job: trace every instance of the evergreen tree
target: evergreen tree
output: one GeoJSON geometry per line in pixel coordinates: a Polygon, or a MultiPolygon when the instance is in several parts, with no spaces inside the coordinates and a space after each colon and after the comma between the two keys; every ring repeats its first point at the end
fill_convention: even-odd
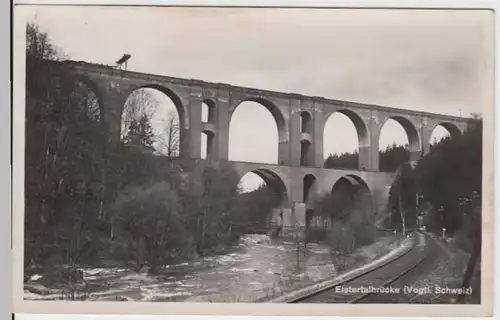
{"type": "Polygon", "coordinates": [[[139,120],[139,130],[142,144],[148,149],[152,151],[154,151],[153,142],[154,144],[154,135],[152,127],[150,121],[149,117],[145,114],[143,114],[139,120]]]}
{"type": "Polygon", "coordinates": [[[140,146],[141,142],[140,140],[140,136],[139,123],[134,119],[133,119],[130,124],[126,135],[124,138],[124,144],[128,146],[140,146]]]}
{"type": "Polygon", "coordinates": [[[154,140],[154,135],[153,130],[148,117],[145,113],[138,120],[134,119],[131,120],[126,136],[124,138],[123,143],[128,146],[151,152],[155,150],[153,146],[154,140]]]}
{"type": "Polygon", "coordinates": [[[416,222],[416,184],[414,171],[411,165],[407,161],[398,168],[398,170],[395,181],[393,183],[390,189],[389,196],[389,207],[392,214],[391,219],[391,223],[392,227],[406,229],[409,227],[414,227],[416,222]]]}
{"type": "Polygon", "coordinates": [[[348,152],[340,154],[330,154],[326,160],[325,159],[324,167],[327,168],[351,168],[356,169],[358,166],[358,153],[356,150],[353,154],[348,152]]]}
{"type": "MultiPolygon", "coordinates": [[[[394,144],[379,152],[380,171],[385,172],[395,172],[402,163],[409,160],[409,152],[408,145],[404,146],[398,146],[394,144]]],[[[324,168],[349,168],[358,169],[359,155],[358,150],[352,153],[348,152],[339,154],[332,154],[325,159],[324,168]]]]}

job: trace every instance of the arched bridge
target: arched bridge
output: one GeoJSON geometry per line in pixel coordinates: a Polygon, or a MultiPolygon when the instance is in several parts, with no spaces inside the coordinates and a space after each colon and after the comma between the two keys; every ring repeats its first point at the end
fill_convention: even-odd
{"type": "Polygon", "coordinates": [[[271,112],[277,124],[279,137],[278,148],[278,166],[256,163],[233,162],[235,169],[242,175],[253,171],[263,178],[269,185],[282,194],[282,206],[289,209],[296,201],[310,202],[311,196],[330,191],[340,178],[352,184],[361,183],[374,195],[377,208],[384,205],[388,189],[395,175],[379,172],[379,138],[382,127],[388,119],[393,119],[401,124],[408,135],[411,160],[417,160],[430,151],[430,136],[436,126],[442,125],[453,135],[461,134],[466,128],[469,119],[458,117],[315,97],[256,89],[190,79],[185,79],[121,70],[107,66],[73,61],[51,62],[68,70],[80,79],[96,94],[100,107],[102,120],[107,131],[107,138],[111,145],[119,143],[120,139],[122,113],[126,100],[133,91],[142,88],[154,88],[166,94],[174,103],[180,118],[180,152],[182,156],[197,159],[201,158],[201,134],[207,133],[207,160],[212,161],[228,161],[229,129],[231,117],[238,105],[245,101],[259,102],[271,112]],[[326,121],[334,112],[340,112],[350,118],[356,128],[359,141],[359,151],[358,170],[323,169],[323,134],[326,121]],[[208,121],[202,121],[202,103],[209,107],[208,121]]]}

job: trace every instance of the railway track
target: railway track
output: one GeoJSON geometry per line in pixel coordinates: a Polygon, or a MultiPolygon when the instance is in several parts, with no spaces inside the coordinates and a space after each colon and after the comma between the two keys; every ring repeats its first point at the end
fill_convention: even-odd
{"type": "Polygon", "coordinates": [[[427,237],[421,233],[415,233],[412,248],[398,257],[373,269],[363,273],[353,278],[320,289],[295,298],[289,299],[286,303],[344,303],[344,304],[368,302],[372,296],[385,298],[389,301],[394,301],[393,296],[404,295],[401,287],[393,287],[390,285],[412,271],[425,261],[426,257],[426,250],[427,237]]]}
{"type": "Polygon", "coordinates": [[[390,284],[391,287],[403,289],[412,287],[416,291],[411,291],[398,295],[389,295],[374,294],[361,301],[361,303],[389,303],[393,304],[402,303],[408,303],[415,304],[428,303],[441,295],[437,295],[430,291],[425,291],[419,292],[419,289],[432,288],[424,283],[425,284],[416,284],[413,282],[424,274],[429,274],[436,267],[435,262],[441,258],[442,251],[434,238],[427,236],[428,244],[425,249],[424,258],[420,264],[415,268],[411,270],[404,275],[398,278],[390,284]]]}

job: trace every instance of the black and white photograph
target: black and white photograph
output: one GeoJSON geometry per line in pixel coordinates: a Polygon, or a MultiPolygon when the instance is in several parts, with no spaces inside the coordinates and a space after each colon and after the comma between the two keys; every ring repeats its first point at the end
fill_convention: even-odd
{"type": "Polygon", "coordinates": [[[303,304],[322,304],[326,314],[336,316],[337,305],[423,305],[491,305],[492,205],[492,161],[493,63],[493,11],[481,10],[187,7],[28,5],[13,8],[19,29],[14,41],[20,50],[14,58],[24,71],[14,85],[23,87],[22,104],[14,104],[14,150],[15,185],[14,224],[21,227],[20,262],[22,300],[47,303],[68,302],[107,302],[115,311],[130,304],[167,305],[171,303],[194,303],[191,308],[213,303],[303,304]]]}

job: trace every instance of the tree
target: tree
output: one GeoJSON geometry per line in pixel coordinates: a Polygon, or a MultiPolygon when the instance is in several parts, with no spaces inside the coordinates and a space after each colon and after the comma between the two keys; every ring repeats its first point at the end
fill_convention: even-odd
{"type": "Polygon", "coordinates": [[[153,150],[154,150],[153,143],[154,145],[154,135],[152,127],[150,122],[150,118],[145,114],[143,114],[140,119],[139,122],[139,129],[142,135],[142,139],[143,143],[148,149],[153,150]]]}
{"type": "Polygon", "coordinates": [[[408,162],[404,162],[398,169],[395,180],[391,186],[389,197],[389,206],[392,213],[392,226],[397,228],[401,227],[404,235],[406,232],[407,227],[414,227],[416,220],[416,183],[412,165],[408,162]]]}
{"type": "Polygon", "coordinates": [[[167,119],[164,123],[164,129],[163,131],[156,140],[158,146],[158,150],[161,154],[165,155],[170,158],[179,156],[180,152],[180,128],[178,118],[175,110],[168,113],[167,119]]]}
{"type": "Polygon", "coordinates": [[[125,189],[118,197],[111,209],[117,229],[115,240],[122,243],[127,247],[126,251],[136,263],[136,267],[147,263],[154,270],[179,257],[183,257],[188,253],[184,249],[189,249],[193,240],[186,231],[186,221],[182,214],[178,190],[172,188],[168,182],[160,182],[145,186],[136,186],[125,189]]]}
{"type": "Polygon", "coordinates": [[[139,89],[132,92],[126,102],[124,108],[122,116],[122,127],[121,136],[123,140],[129,130],[129,128],[133,121],[138,121],[144,116],[149,119],[153,119],[159,106],[159,102],[153,93],[150,89],[139,89]]]}
{"type": "Polygon", "coordinates": [[[92,251],[92,234],[103,195],[102,170],[107,164],[103,156],[106,146],[102,136],[102,128],[97,100],[94,94],[73,76],[51,61],[61,59],[63,55],[51,42],[48,34],[43,32],[34,23],[27,23],[26,70],[26,103],[25,200],[26,245],[25,260],[27,264],[58,256],[63,262],[76,263],[92,251]]]}
{"type": "MultiPolygon", "coordinates": [[[[380,163],[380,171],[387,172],[394,172],[404,162],[409,160],[409,153],[408,146],[398,146],[394,144],[388,147],[384,150],[379,151],[380,163]]],[[[324,168],[351,168],[358,169],[359,154],[358,151],[350,153],[349,152],[338,154],[331,154],[325,159],[324,168]]]]}
{"type": "Polygon", "coordinates": [[[339,155],[337,154],[330,154],[325,161],[324,166],[326,168],[358,168],[358,161],[359,155],[357,151],[353,152],[355,153],[343,153],[339,155]]]}
{"type": "Polygon", "coordinates": [[[238,194],[237,199],[237,210],[234,211],[240,211],[240,221],[235,222],[240,226],[252,230],[253,228],[260,229],[267,227],[267,223],[271,213],[272,209],[278,207],[280,203],[280,195],[273,192],[267,185],[263,184],[258,188],[252,191],[238,194]]]}
{"type": "Polygon", "coordinates": [[[425,200],[429,201],[435,209],[443,207],[443,211],[435,212],[436,219],[433,227],[437,229],[445,228],[453,233],[461,227],[461,219],[457,219],[456,214],[461,211],[459,199],[471,199],[474,194],[481,196],[482,178],[482,121],[478,119],[473,119],[466,131],[462,135],[443,140],[437,145],[423,158],[418,163],[415,173],[417,180],[420,194],[424,196],[425,200]]]}
{"type": "Polygon", "coordinates": [[[56,60],[60,60],[66,58],[66,54],[64,53],[58,48],[53,44],[49,36],[46,32],[42,32],[38,26],[32,22],[28,22],[26,28],[26,53],[27,59],[35,59],[39,60],[43,59],[56,60]]]}
{"type": "MultiPolygon", "coordinates": [[[[32,24],[28,24],[27,35],[31,44],[27,46],[26,77],[25,226],[25,263],[58,266],[97,262],[107,258],[126,264],[129,259],[128,252],[139,263],[143,262],[156,266],[170,259],[188,258],[196,247],[200,253],[216,251],[238,239],[240,233],[231,229],[241,218],[237,205],[239,177],[228,162],[209,163],[197,161],[167,159],[153,154],[155,139],[149,109],[137,103],[125,111],[130,121],[123,137],[124,144],[139,147],[141,152],[134,152],[133,148],[110,148],[105,140],[97,99],[63,64],[53,61],[59,59],[49,37],[32,24]],[[119,254],[112,249],[122,244],[128,248],[119,254]]],[[[170,146],[175,150],[173,137],[170,146]]]]}
{"type": "MultiPolygon", "coordinates": [[[[463,279],[462,284],[467,287],[470,283],[473,275],[473,271],[480,258],[481,246],[481,209],[482,175],[482,120],[476,116],[470,120],[467,130],[462,135],[442,140],[431,149],[430,153],[419,161],[416,168],[416,173],[419,191],[424,197],[433,206],[435,218],[431,222],[433,229],[445,228],[451,233],[461,233],[463,237],[471,243],[470,248],[471,253],[463,279]],[[443,210],[435,210],[440,207],[443,210]]],[[[465,295],[459,296],[459,302],[463,302],[465,295]]]]}
{"type": "Polygon", "coordinates": [[[186,168],[186,172],[189,172],[186,185],[183,189],[182,197],[184,212],[189,215],[190,219],[188,225],[192,228],[191,232],[196,235],[196,245],[198,253],[203,254],[207,249],[213,247],[217,242],[231,240],[230,226],[240,220],[240,214],[234,210],[239,192],[238,184],[239,180],[239,176],[234,170],[229,162],[212,163],[208,163],[201,161],[193,161],[189,168],[186,168]]]}
{"type": "Polygon", "coordinates": [[[154,140],[154,134],[148,117],[146,114],[142,114],[138,121],[133,119],[130,124],[127,133],[123,139],[124,144],[135,149],[140,150],[146,152],[152,152],[155,150],[153,146],[154,140]]]}
{"type": "Polygon", "coordinates": [[[397,146],[394,142],[391,146],[387,146],[386,149],[379,152],[380,162],[380,171],[385,172],[394,172],[398,170],[399,166],[409,160],[409,152],[408,145],[402,146],[397,146]]]}

